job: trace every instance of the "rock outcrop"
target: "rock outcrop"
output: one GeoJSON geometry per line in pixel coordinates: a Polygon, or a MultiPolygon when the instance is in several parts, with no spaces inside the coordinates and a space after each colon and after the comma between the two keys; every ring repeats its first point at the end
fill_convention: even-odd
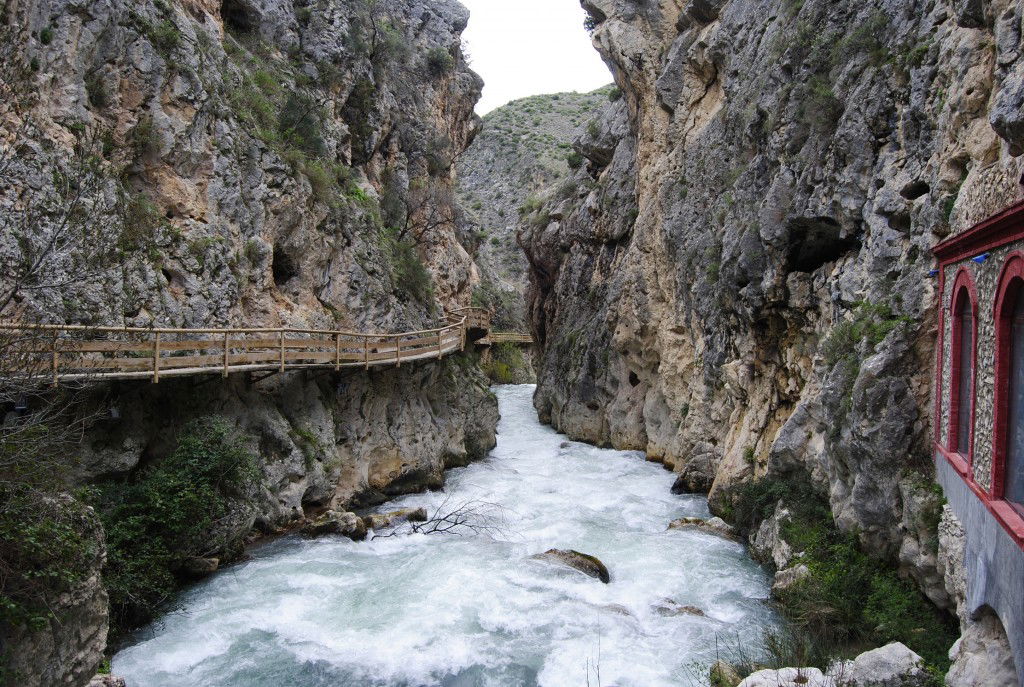
{"type": "Polygon", "coordinates": [[[1024,143],[1019,126],[1024,78],[1021,5],[1007,0],[973,3],[876,2],[840,4],[825,1],[638,3],[625,0],[584,0],[596,26],[593,39],[625,97],[574,145],[587,161],[576,177],[587,193],[543,205],[523,223],[523,241],[531,265],[530,316],[542,352],[535,403],[542,418],[575,439],[645,452],[681,473],[679,489],[709,488],[712,508],[725,513],[736,485],[748,480],[807,472],[829,500],[835,520],[845,530],[858,532],[867,549],[900,565],[940,607],[953,608],[935,553],[937,499],[930,491],[934,305],[930,247],[1021,197],[1024,143]]]}
{"type": "Polygon", "coordinates": [[[361,541],[367,537],[367,525],[362,518],[351,512],[341,512],[329,510],[304,525],[303,532],[310,536],[320,536],[330,534],[345,536],[355,541],[361,541]]]}

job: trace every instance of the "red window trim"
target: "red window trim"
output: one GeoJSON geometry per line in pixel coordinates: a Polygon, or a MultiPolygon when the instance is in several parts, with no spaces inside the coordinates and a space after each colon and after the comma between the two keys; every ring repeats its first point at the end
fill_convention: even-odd
{"type": "MultiPolygon", "coordinates": [[[[991,482],[992,486],[991,491],[993,498],[1005,504],[1010,511],[1017,512],[1004,498],[1006,459],[1006,444],[1008,436],[1009,390],[1010,361],[1012,341],[1011,334],[1011,325],[1007,317],[1007,311],[1011,305],[1009,299],[1012,289],[1024,289],[1024,253],[1015,250],[1007,258],[1000,273],[993,312],[996,327],[995,364],[995,384],[992,473],[991,482]]],[[[1023,291],[1016,297],[1024,297],[1023,291]]]]}
{"type": "Polygon", "coordinates": [[[932,252],[943,266],[967,259],[1011,242],[1024,238],[1024,201],[1020,201],[968,230],[946,240],[933,247],[932,252]]]}
{"type": "MultiPolygon", "coordinates": [[[[1024,240],[1024,201],[1020,201],[972,228],[934,246],[933,253],[939,262],[938,293],[944,297],[947,292],[946,268],[1014,242],[1024,240]]],[[[1024,517],[1004,500],[994,498],[976,483],[970,466],[960,455],[950,453],[943,444],[941,433],[943,404],[948,397],[941,392],[945,361],[943,357],[946,309],[938,307],[939,326],[936,355],[934,407],[935,411],[933,427],[935,449],[948,461],[975,495],[985,506],[1020,548],[1024,549],[1024,517]]],[[[1024,259],[1024,253],[1016,252],[1007,259],[1007,266],[1013,257],[1024,259]]],[[[1001,277],[998,294],[1005,294],[1005,283],[1001,277]]],[[[993,447],[1000,446],[1000,451],[1006,453],[1002,445],[995,443],[993,447]]],[[[996,456],[993,454],[993,471],[996,467],[996,456]]],[[[997,484],[993,475],[993,488],[997,484]]],[[[1005,367],[1009,361],[1002,361],[1005,367]]],[[[1006,456],[999,456],[1004,462],[1006,456]]],[[[1005,433],[1002,439],[1005,445],[1005,433]]],[[[1005,425],[1000,431],[1005,432],[1005,425]]]]}
{"type": "Polygon", "coordinates": [[[972,339],[970,389],[970,416],[968,434],[968,454],[960,456],[969,467],[973,462],[976,407],[976,387],[978,319],[978,300],[976,286],[969,270],[965,267],[961,267],[953,283],[949,312],[951,320],[951,369],[949,403],[950,401],[949,426],[947,438],[947,451],[958,454],[960,414],[960,380],[961,340],[958,313],[961,299],[965,293],[972,313],[972,339]]]}

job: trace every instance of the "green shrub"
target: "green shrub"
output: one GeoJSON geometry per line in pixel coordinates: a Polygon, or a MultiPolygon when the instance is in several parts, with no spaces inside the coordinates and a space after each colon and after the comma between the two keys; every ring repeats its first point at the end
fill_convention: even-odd
{"type": "Polygon", "coordinates": [[[98,552],[95,538],[84,535],[92,519],[84,505],[70,498],[50,495],[19,479],[14,483],[0,482],[0,616],[0,625],[40,629],[54,616],[47,603],[59,594],[72,590],[85,579],[98,552]]]}
{"type": "Polygon", "coordinates": [[[834,94],[831,83],[821,76],[816,76],[811,78],[803,92],[803,99],[801,103],[800,114],[801,121],[808,125],[811,129],[820,133],[829,133],[834,130],[840,119],[844,109],[843,105],[834,94]]]}
{"type": "Polygon", "coordinates": [[[104,84],[100,75],[94,72],[90,72],[85,79],[85,87],[88,101],[93,107],[100,108],[106,107],[108,103],[108,98],[104,84]]]}
{"type": "Polygon", "coordinates": [[[433,298],[433,283],[431,275],[424,265],[413,241],[401,235],[397,230],[385,229],[382,236],[382,244],[389,264],[393,285],[396,291],[421,304],[429,304],[433,298]]]}
{"type": "Polygon", "coordinates": [[[892,565],[862,552],[856,533],[843,533],[835,526],[827,499],[813,488],[809,475],[800,472],[781,478],[760,480],[742,485],[733,495],[733,512],[737,526],[748,531],[769,516],[780,499],[791,512],[790,520],[783,525],[782,536],[800,555],[798,561],[809,568],[811,575],[780,594],[783,611],[792,622],[792,636],[787,640],[808,656],[803,665],[814,665],[823,669],[834,658],[852,656],[867,647],[900,641],[921,655],[934,671],[945,671],[948,667],[947,651],[959,634],[954,620],[933,606],[912,582],[902,579],[892,565]]]}
{"type": "Polygon", "coordinates": [[[376,87],[370,79],[365,77],[356,80],[342,110],[342,116],[349,128],[352,138],[352,144],[353,164],[362,164],[368,161],[371,155],[369,148],[374,131],[372,122],[376,104],[376,87]]]}
{"type": "Polygon", "coordinates": [[[448,50],[440,46],[436,46],[427,52],[426,59],[427,68],[430,74],[438,78],[448,74],[455,68],[455,59],[448,50]]]}
{"type": "Polygon", "coordinates": [[[39,34],[39,38],[40,42],[44,45],[48,45],[52,42],[54,34],[52,28],[48,26],[42,29],[39,34]]]}
{"type": "Polygon", "coordinates": [[[173,22],[169,20],[165,20],[157,24],[149,27],[147,33],[148,38],[157,50],[166,56],[166,55],[179,47],[181,40],[180,32],[173,22]]]}
{"type": "Polygon", "coordinates": [[[571,151],[565,158],[570,169],[577,170],[584,164],[584,158],[578,151],[571,151]]]}
{"type": "Polygon", "coordinates": [[[621,89],[616,86],[611,88],[608,93],[608,98],[610,102],[616,102],[622,98],[623,93],[621,89]]]}
{"type": "Polygon", "coordinates": [[[309,94],[301,92],[293,92],[289,96],[282,107],[279,114],[278,129],[282,140],[287,146],[299,150],[308,155],[319,156],[325,152],[325,146],[322,134],[322,124],[319,105],[309,94]]]}
{"type": "Polygon", "coordinates": [[[209,553],[211,531],[219,520],[229,515],[233,503],[246,496],[255,483],[258,473],[255,459],[229,422],[219,418],[204,418],[189,423],[180,434],[175,451],[157,464],[140,470],[125,482],[108,484],[100,488],[96,502],[107,536],[108,556],[104,579],[110,598],[112,633],[117,635],[151,619],[176,590],[178,573],[187,558],[209,553]]]}
{"type": "Polygon", "coordinates": [[[895,315],[890,306],[863,301],[856,304],[853,320],[845,320],[835,325],[821,344],[819,350],[824,356],[826,364],[831,368],[841,361],[852,360],[859,367],[856,350],[858,345],[864,340],[873,348],[880,343],[895,329],[901,324],[912,324],[913,320],[908,317],[895,315]]]}
{"type": "Polygon", "coordinates": [[[491,380],[499,384],[510,384],[528,375],[528,367],[522,350],[514,344],[505,342],[491,347],[489,362],[483,365],[483,371],[491,380]]]}

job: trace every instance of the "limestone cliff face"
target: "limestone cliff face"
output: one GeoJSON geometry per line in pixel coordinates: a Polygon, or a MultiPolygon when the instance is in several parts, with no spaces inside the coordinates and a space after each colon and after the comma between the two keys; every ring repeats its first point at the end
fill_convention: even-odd
{"type": "MultiPolygon", "coordinates": [[[[59,288],[27,284],[6,316],[127,326],[344,328],[365,331],[395,331],[438,323],[443,309],[469,304],[477,268],[458,240],[453,160],[472,140],[480,124],[473,111],[482,82],[466,65],[458,42],[469,13],[453,2],[335,0],[313,4],[283,0],[217,0],[166,2],[20,0],[5,5],[10,37],[24,42],[6,57],[24,67],[30,93],[5,108],[5,144],[18,149],[5,171],[3,259],[25,257],[13,227],[34,202],[47,202],[46,179],[75,167],[74,146],[101,140],[89,161],[100,192],[87,199],[98,207],[94,219],[114,224],[127,213],[148,232],[146,249],[125,254],[117,268],[76,280],[76,255],[54,263],[59,288]]],[[[120,475],[161,454],[179,421],[201,411],[235,417],[259,439],[266,463],[264,500],[253,516],[272,527],[287,522],[304,503],[351,502],[357,493],[386,493],[392,480],[419,487],[439,481],[439,465],[484,454],[492,443],[497,406],[472,365],[452,361],[391,372],[341,375],[290,375],[268,382],[119,386],[109,390],[103,404],[120,408],[123,420],[100,429],[100,439],[84,448],[80,479],[120,475]],[[302,447],[310,431],[321,448],[302,447]]],[[[45,236],[50,221],[45,217],[18,225],[45,236]]]]}
{"type": "Polygon", "coordinates": [[[584,0],[597,25],[593,38],[626,98],[575,145],[586,158],[578,196],[550,203],[533,214],[523,232],[531,269],[530,309],[535,332],[544,349],[535,403],[543,419],[576,438],[644,451],[681,473],[685,487],[711,490],[713,507],[727,509],[729,488],[740,481],[805,466],[828,494],[839,525],[858,529],[873,550],[900,560],[939,605],[952,604],[938,573],[925,512],[935,508],[921,480],[908,474],[929,466],[934,325],[931,245],[1020,197],[1024,157],[1024,70],[1021,5],[1008,0],[919,2],[907,0],[856,3],[717,0],[584,0]]]}
{"type": "Polygon", "coordinates": [[[528,331],[525,306],[528,267],[525,256],[517,243],[517,230],[521,212],[549,193],[574,193],[575,181],[562,185],[572,173],[571,161],[578,167],[581,160],[571,147],[571,143],[609,106],[610,99],[621,95],[606,87],[590,93],[562,93],[534,96],[511,102],[487,114],[483,119],[480,133],[458,163],[458,189],[468,231],[475,238],[473,254],[482,274],[475,301],[495,312],[495,326],[506,331],[528,331]]]}
{"type": "MultiPolygon", "coordinates": [[[[455,238],[452,159],[468,145],[480,124],[472,111],[482,82],[465,64],[458,39],[469,13],[455,2],[333,0],[326,3],[267,0],[111,1],[19,0],[5,5],[11,40],[22,42],[8,58],[24,68],[25,105],[5,105],[5,144],[19,146],[17,161],[4,171],[3,206],[13,213],[46,199],[42,190],[82,141],[98,141],[97,175],[108,181],[108,193],[140,194],[143,203],[101,202],[98,216],[121,216],[134,209],[133,221],[147,231],[148,251],[127,257],[122,268],[64,288],[24,291],[19,309],[47,319],[141,326],[344,326],[383,329],[433,321],[435,300],[410,288],[392,253],[394,236],[414,243],[417,257],[428,268],[436,301],[447,307],[469,299],[473,263],[455,238]]],[[[19,246],[4,244],[4,259],[16,257],[19,246]]]]}
{"type": "MultiPolygon", "coordinates": [[[[444,309],[469,304],[479,271],[459,240],[454,161],[473,139],[480,124],[473,111],[482,82],[467,66],[459,44],[469,13],[453,0],[150,0],[11,0],[0,4],[5,46],[0,55],[8,96],[0,106],[0,253],[2,293],[15,293],[1,316],[100,325],[206,327],[309,327],[372,331],[418,330],[440,323],[444,309]],[[25,277],[22,268],[62,223],[84,220],[131,238],[113,262],[74,242],[25,277]],[[68,195],[84,198],[68,212],[68,195]]],[[[443,483],[443,469],[482,457],[493,446],[498,407],[475,363],[459,357],[392,370],[280,375],[276,378],[124,383],[97,390],[91,402],[101,418],[79,455],[75,483],[123,478],[172,451],[178,429],[194,416],[219,415],[233,420],[261,461],[259,492],[210,535],[216,549],[228,551],[255,527],[266,532],[288,524],[314,507],[352,508],[443,483]]],[[[93,643],[79,645],[82,666],[96,667],[106,634],[106,612],[77,616],[73,630],[93,643]]],[[[26,648],[23,684],[53,684],[41,670],[79,671],[69,663],[26,648]]],[[[76,671],[66,683],[82,683],[76,671]]]]}

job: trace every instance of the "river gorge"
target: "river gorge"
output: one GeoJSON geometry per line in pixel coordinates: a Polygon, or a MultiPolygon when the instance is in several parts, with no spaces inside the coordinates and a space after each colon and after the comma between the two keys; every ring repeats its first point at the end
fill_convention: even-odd
{"type": "Polygon", "coordinates": [[[501,413],[497,446],[485,460],[450,472],[443,491],[405,497],[385,508],[425,506],[430,512],[449,504],[492,503],[497,530],[460,536],[413,534],[354,542],[342,537],[310,540],[289,536],[255,549],[248,561],[230,567],[184,593],[178,610],[140,633],[133,644],[114,656],[113,669],[132,687],[303,687],[443,685],[447,686],[578,685],[601,683],[641,687],[683,684],[738,643],[752,651],[761,641],[762,630],[779,623],[767,602],[771,579],[738,542],[700,531],[666,529],[674,518],[708,515],[705,497],[669,493],[674,476],[635,452],[612,451],[570,441],[538,422],[531,403],[533,386],[496,387],[501,413]],[[574,570],[529,557],[553,547],[577,550],[598,556],[611,571],[607,586],[574,570]],[[705,617],[675,610],[687,606],[703,610],[705,617]]]}

